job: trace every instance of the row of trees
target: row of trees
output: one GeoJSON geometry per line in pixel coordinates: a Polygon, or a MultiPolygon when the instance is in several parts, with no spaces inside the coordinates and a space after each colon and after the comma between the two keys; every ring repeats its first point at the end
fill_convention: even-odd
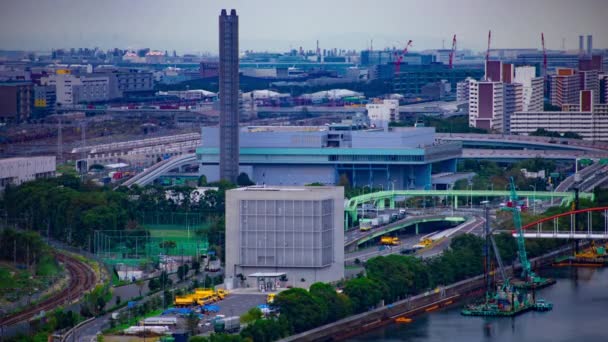
{"type": "Polygon", "coordinates": [[[37,264],[42,260],[52,260],[49,246],[45,243],[41,237],[37,232],[29,231],[18,231],[11,229],[5,229],[0,232],[0,256],[0,260],[10,261],[16,263],[25,265],[28,269],[35,266],[37,264]]]}

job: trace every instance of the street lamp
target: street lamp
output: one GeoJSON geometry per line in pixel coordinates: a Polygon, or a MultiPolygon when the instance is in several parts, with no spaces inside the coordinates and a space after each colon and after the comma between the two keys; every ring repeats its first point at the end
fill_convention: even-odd
{"type": "Polygon", "coordinates": [[[533,214],[537,213],[536,212],[535,210],[536,196],[536,185],[530,185],[528,186],[534,189],[533,196],[533,214]]]}
{"type": "Polygon", "coordinates": [[[471,183],[469,184],[470,188],[470,207],[472,210],[472,193],[473,183],[471,183]]]}

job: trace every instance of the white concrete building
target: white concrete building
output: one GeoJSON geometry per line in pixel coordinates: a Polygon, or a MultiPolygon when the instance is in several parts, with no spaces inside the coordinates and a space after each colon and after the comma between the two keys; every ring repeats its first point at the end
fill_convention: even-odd
{"type": "Polygon", "coordinates": [[[226,266],[225,271],[227,287],[256,287],[264,291],[273,289],[280,275],[284,274],[288,280],[282,285],[306,288],[316,282],[332,282],[344,278],[344,192],[342,187],[324,186],[315,187],[293,186],[286,187],[270,186],[265,187],[255,186],[230,190],[226,192],[226,266]]]}
{"type": "Polygon", "coordinates": [[[469,91],[469,126],[499,132],[503,132],[504,114],[505,109],[504,98],[504,84],[501,82],[477,81],[471,81],[469,91]]]}
{"type": "Polygon", "coordinates": [[[116,76],[112,74],[101,74],[73,75],[69,70],[59,69],[56,74],[41,78],[42,85],[55,86],[57,103],[68,106],[77,104],[83,102],[105,101],[116,98],[121,97],[117,82],[116,76]]]}
{"type": "Polygon", "coordinates": [[[366,107],[371,124],[379,127],[388,128],[388,124],[397,120],[399,116],[399,100],[389,100],[385,99],[382,103],[377,103],[367,104],[366,107]]]}
{"type": "Polygon", "coordinates": [[[8,184],[15,185],[19,185],[25,182],[41,178],[53,177],[55,175],[56,167],[56,156],[41,156],[39,157],[24,157],[0,159],[0,192],[3,192],[5,188],[8,184]]]}
{"type": "Polygon", "coordinates": [[[514,82],[523,85],[522,94],[522,107],[521,111],[543,111],[544,84],[543,77],[536,77],[536,68],[532,66],[515,67],[515,75],[514,82]]]}
{"type": "Polygon", "coordinates": [[[608,141],[608,104],[601,104],[593,103],[593,95],[591,91],[580,91],[580,104],[568,104],[563,106],[563,112],[553,111],[546,112],[542,111],[534,112],[515,112],[511,120],[511,132],[518,134],[529,134],[540,128],[561,133],[572,132],[579,134],[586,140],[608,141]]]}
{"type": "Polygon", "coordinates": [[[468,102],[469,100],[469,95],[470,83],[475,81],[472,77],[467,77],[466,79],[462,81],[457,83],[456,97],[458,102],[464,101],[468,102]]]}

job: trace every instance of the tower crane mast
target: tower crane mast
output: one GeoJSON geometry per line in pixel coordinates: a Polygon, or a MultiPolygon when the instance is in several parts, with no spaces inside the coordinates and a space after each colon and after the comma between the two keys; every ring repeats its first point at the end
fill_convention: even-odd
{"type": "Polygon", "coordinates": [[[395,69],[395,74],[399,73],[400,71],[400,66],[403,59],[403,56],[408,53],[408,49],[412,44],[412,40],[408,40],[407,44],[406,45],[401,54],[402,55],[396,56],[395,69]]]}
{"type": "Polygon", "coordinates": [[[451,51],[449,55],[449,68],[452,69],[453,67],[453,61],[456,49],[457,40],[456,39],[456,34],[454,34],[452,42],[452,47],[451,51]]]}

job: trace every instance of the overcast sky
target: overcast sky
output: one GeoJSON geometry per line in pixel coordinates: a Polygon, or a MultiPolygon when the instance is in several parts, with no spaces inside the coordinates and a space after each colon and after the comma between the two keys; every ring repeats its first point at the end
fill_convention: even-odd
{"type": "Polygon", "coordinates": [[[305,0],[65,0],[0,0],[0,49],[23,49],[46,50],[63,47],[146,48],[183,52],[206,52],[217,53],[218,16],[222,8],[235,8],[240,18],[240,49],[281,51],[302,46],[306,49],[314,49],[317,38],[322,48],[365,49],[373,38],[374,49],[403,45],[409,38],[414,41],[413,50],[441,48],[443,39],[448,48],[453,34],[457,34],[459,47],[483,51],[487,43],[487,31],[492,29],[492,48],[540,48],[540,32],[544,32],[548,49],[560,49],[564,37],[568,49],[578,48],[578,34],[593,34],[595,48],[608,48],[608,0],[305,0]]]}

